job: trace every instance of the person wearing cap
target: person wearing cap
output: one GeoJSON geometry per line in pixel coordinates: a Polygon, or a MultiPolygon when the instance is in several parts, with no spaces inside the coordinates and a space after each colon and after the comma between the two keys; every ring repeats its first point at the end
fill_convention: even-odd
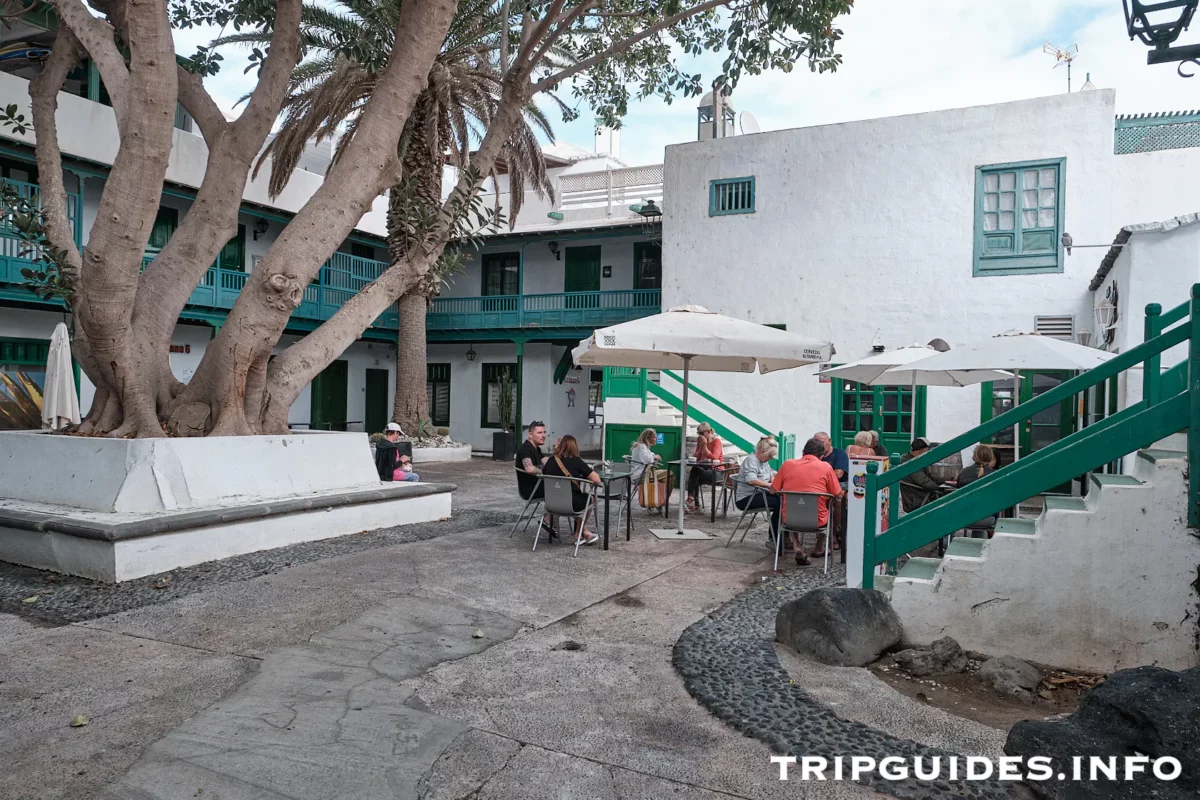
{"type": "MultiPolygon", "coordinates": [[[[902,509],[907,513],[915,510],[935,499],[942,493],[942,481],[938,479],[928,466],[903,478],[900,484],[902,509]]],[[[937,446],[937,443],[932,443],[923,437],[917,437],[912,441],[909,452],[902,457],[901,464],[922,456],[932,448],[937,446]]]]}
{"type": "Polygon", "coordinates": [[[375,465],[381,481],[390,482],[398,481],[411,482],[419,482],[419,475],[413,471],[410,457],[400,452],[397,442],[403,433],[401,426],[394,422],[389,422],[385,428],[384,433],[384,438],[376,444],[375,459],[375,465]]]}

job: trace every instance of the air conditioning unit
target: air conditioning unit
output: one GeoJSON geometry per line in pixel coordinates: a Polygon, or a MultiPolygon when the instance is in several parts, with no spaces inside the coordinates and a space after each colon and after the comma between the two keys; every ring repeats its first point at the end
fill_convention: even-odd
{"type": "Polygon", "coordinates": [[[1075,341],[1074,315],[1037,315],[1035,319],[1034,331],[1039,334],[1069,341],[1075,341]]]}

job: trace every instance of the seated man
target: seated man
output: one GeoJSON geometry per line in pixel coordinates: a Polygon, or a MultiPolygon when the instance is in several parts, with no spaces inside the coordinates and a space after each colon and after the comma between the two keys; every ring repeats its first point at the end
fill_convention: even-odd
{"type": "MultiPolygon", "coordinates": [[[[928,466],[902,479],[900,485],[902,510],[906,513],[911,512],[937,498],[942,493],[942,482],[928,466]]],[[[901,464],[926,454],[929,450],[938,445],[918,436],[912,441],[909,452],[902,457],[901,464]]]]}
{"type": "Polygon", "coordinates": [[[400,425],[391,421],[386,427],[384,433],[384,438],[376,444],[375,463],[381,481],[390,482],[396,481],[419,482],[419,475],[413,471],[410,457],[400,452],[397,443],[403,432],[400,425]]]}
{"type": "MultiPolygon", "coordinates": [[[[547,434],[545,424],[538,420],[534,420],[527,426],[527,438],[517,449],[515,456],[515,466],[519,471],[517,477],[519,495],[523,501],[544,499],[544,487],[537,478],[548,458],[541,450],[541,446],[545,443],[547,434]]],[[[550,514],[546,514],[541,523],[541,532],[547,533],[552,541],[559,537],[551,524],[550,514]]]]}
{"type": "MultiPolygon", "coordinates": [[[[837,500],[843,491],[832,466],[820,459],[825,451],[824,443],[814,437],[805,443],[801,458],[787,461],[783,464],[772,482],[772,489],[777,492],[827,493],[837,500]]],[[[798,534],[793,532],[792,537],[796,563],[801,566],[807,566],[811,563],[805,554],[798,534]]],[[[830,509],[829,498],[821,497],[818,503],[818,524],[823,528],[828,524],[830,509]]],[[[823,556],[829,543],[825,541],[813,555],[823,556]]],[[[784,521],[786,524],[786,504],[784,521]]]]}

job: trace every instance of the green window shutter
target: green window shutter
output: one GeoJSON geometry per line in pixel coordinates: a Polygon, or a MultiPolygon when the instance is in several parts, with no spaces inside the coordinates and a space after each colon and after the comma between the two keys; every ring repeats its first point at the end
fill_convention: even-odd
{"type": "Polygon", "coordinates": [[[218,262],[219,268],[235,271],[245,271],[245,236],[246,230],[244,225],[239,225],[237,235],[226,243],[219,254],[218,262]]]}
{"type": "Polygon", "coordinates": [[[427,395],[430,417],[433,425],[441,427],[450,426],[450,393],[451,389],[450,374],[450,366],[447,362],[440,364],[427,364],[427,395]]]}
{"type": "Polygon", "coordinates": [[[754,213],[756,209],[755,176],[713,180],[710,183],[710,216],[754,213]]]}
{"type": "Polygon", "coordinates": [[[482,296],[514,296],[520,294],[519,287],[520,255],[517,251],[507,253],[492,253],[484,254],[482,258],[482,273],[483,279],[482,296]]]}
{"type": "Polygon", "coordinates": [[[178,226],[178,209],[167,207],[159,207],[148,243],[148,249],[159,252],[168,242],[178,226]]]}
{"type": "Polygon", "coordinates": [[[1065,159],[1050,160],[978,167],[976,172],[975,240],[974,275],[992,275],[1061,272],[1063,268],[1060,240],[1063,229],[1065,159]]]}

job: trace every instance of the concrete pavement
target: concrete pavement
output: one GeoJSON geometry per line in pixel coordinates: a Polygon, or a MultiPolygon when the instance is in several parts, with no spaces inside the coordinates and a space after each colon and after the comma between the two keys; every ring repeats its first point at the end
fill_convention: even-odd
{"type": "MultiPolygon", "coordinates": [[[[0,614],[0,761],[6,767],[0,798],[356,798],[631,798],[804,797],[806,786],[779,783],[766,746],[726,728],[689,697],[671,666],[671,649],[683,629],[751,584],[769,565],[760,532],[726,551],[723,538],[707,542],[659,542],[643,530],[651,519],[637,510],[634,541],[614,540],[612,550],[584,549],[576,560],[567,545],[529,549],[530,536],[507,538],[507,527],[452,533],[434,539],[352,552],[71,625],[45,627],[0,614]],[[84,728],[67,727],[77,713],[90,718],[84,728]]],[[[430,471],[461,485],[455,503],[515,512],[507,465],[477,462],[430,471]]],[[[826,784],[815,797],[863,796],[865,789],[826,784]]]]}

